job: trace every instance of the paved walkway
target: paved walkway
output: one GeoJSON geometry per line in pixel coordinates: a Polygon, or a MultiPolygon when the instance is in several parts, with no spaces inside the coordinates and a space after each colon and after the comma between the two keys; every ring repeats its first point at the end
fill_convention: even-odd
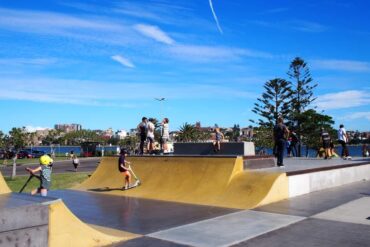
{"type": "Polygon", "coordinates": [[[104,194],[68,190],[51,192],[50,196],[61,197],[67,205],[79,218],[87,223],[138,234],[142,237],[140,237],[115,246],[263,246],[369,246],[370,240],[370,181],[366,181],[317,192],[297,197],[251,210],[240,210],[167,202],[124,197],[112,196],[104,194]]]}

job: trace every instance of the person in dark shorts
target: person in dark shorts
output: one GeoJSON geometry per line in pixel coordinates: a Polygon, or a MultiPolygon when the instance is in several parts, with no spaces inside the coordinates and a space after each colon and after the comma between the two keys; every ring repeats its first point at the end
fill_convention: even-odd
{"type": "Polygon", "coordinates": [[[299,142],[298,136],[293,129],[290,134],[291,139],[290,146],[291,151],[293,156],[296,157],[298,157],[297,146],[297,145],[299,142]]]}
{"type": "Polygon", "coordinates": [[[140,141],[139,154],[142,155],[144,154],[144,145],[147,138],[147,123],[148,121],[146,117],[143,117],[141,122],[137,127],[138,132],[140,137],[140,141]]]}
{"type": "Polygon", "coordinates": [[[321,132],[320,136],[325,155],[324,156],[325,159],[331,158],[330,151],[330,143],[331,139],[329,133],[323,128],[321,128],[321,132]]]}
{"type": "Polygon", "coordinates": [[[121,149],[120,154],[118,161],[118,168],[120,173],[125,177],[125,181],[124,185],[122,189],[124,190],[129,188],[131,184],[131,175],[129,169],[126,165],[127,163],[129,166],[130,162],[126,161],[127,152],[125,149],[121,149]]]}
{"type": "Polygon", "coordinates": [[[351,159],[351,156],[350,158],[349,153],[347,145],[348,141],[348,137],[345,129],[343,124],[342,123],[339,127],[338,134],[338,141],[342,146],[342,151],[341,155],[343,159],[351,159]]]}
{"type": "Polygon", "coordinates": [[[28,168],[25,169],[33,175],[37,172],[41,172],[39,177],[40,181],[40,185],[39,188],[32,190],[31,194],[34,195],[40,192],[41,196],[47,196],[47,192],[50,188],[51,184],[51,180],[52,166],[53,161],[49,155],[45,154],[39,158],[40,166],[34,169],[28,168]]]}
{"type": "Polygon", "coordinates": [[[284,167],[283,160],[285,145],[287,136],[289,135],[289,131],[287,127],[283,123],[283,118],[281,117],[279,117],[277,121],[277,123],[274,127],[273,131],[273,135],[276,148],[277,166],[280,167],[284,167]]]}
{"type": "Polygon", "coordinates": [[[147,123],[147,150],[149,154],[153,154],[154,150],[154,145],[155,139],[154,141],[155,136],[154,133],[155,129],[154,120],[153,118],[149,118],[149,119],[147,123]]]}

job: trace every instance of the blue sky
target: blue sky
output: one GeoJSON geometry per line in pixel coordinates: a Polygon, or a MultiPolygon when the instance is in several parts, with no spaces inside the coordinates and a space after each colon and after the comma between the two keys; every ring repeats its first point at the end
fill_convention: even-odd
{"type": "Polygon", "coordinates": [[[235,123],[245,126],[250,125],[249,119],[258,117],[251,112],[253,105],[261,94],[265,82],[276,77],[287,78],[286,72],[292,59],[298,55],[307,61],[314,79],[319,85],[315,91],[317,108],[334,117],[337,127],[341,122],[349,129],[370,130],[370,32],[369,1],[346,1],[342,0],[284,1],[167,0],[87,1],[58,1],[0,0],[0,105],[3,116],[0,129],[6,133],[12,126],[53,127],[55,123],[80,123],[86,129],[129,129],[136,126],[142,116],[169,117],[172,129],[178,129],[183,123],[201,121],[203,125],[231,126],[235,123]],[[153,98],[166,97],[162,104],[153,98]]]}

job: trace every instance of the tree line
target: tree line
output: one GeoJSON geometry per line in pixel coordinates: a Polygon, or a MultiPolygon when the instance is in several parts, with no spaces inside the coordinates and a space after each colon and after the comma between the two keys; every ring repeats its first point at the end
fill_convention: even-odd
{"type": "Polygon", "coordinates": [[[264,91],[255,104],[252,110],[255,114],[259,116],[258,120],[249,120],[253,123],[258,125],[255,132],[255,136],[256,146],[265,147],[273,147],[272,128],[277,122],[279,116],[283,117],[288,128],[296,132],[300,140],[298,147],[298,156],[301,156],[302,142],[307,148],[307,153],[309,148],[317,149],[321,146],[320,139],[320,132],[322,127],[331,134],[332,138],[337,135],[332,126],[334,122],[331,116],[317,112],[312,103],[317,99],[314,95],[314,90],[318,85],[313,79],[311,75],[310,70],[306,62],[301,57],[296,57],[290,64],[287,74],[288,78],[275,78],[268,81],[264,84],[264,91]]]}

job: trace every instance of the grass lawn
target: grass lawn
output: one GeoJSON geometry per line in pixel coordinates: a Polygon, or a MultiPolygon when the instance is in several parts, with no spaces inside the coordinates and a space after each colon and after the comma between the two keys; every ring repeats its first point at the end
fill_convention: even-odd
{"type": "MultiPolygon", "coordinates": [[[[52,174],[52,183],[51,190],[63,189],[67,189],[72,187],[82,182],[83,181],[88,178],[89,173],[66,173],[64,174],[52,174]]],[[[13,180],[12,181],[10,177],[5,177],[5,180],[10,188],[13,192],[19,192],[19,191],[25,183],[29,177],[30,176],[18,176],[13,180]]],[[[29,192],[33,189],[37,188],[40,184],[38,179],[37,178],[33,178],[28,184],[26,188],[25,188],[23,192],[29,192]]]]}

